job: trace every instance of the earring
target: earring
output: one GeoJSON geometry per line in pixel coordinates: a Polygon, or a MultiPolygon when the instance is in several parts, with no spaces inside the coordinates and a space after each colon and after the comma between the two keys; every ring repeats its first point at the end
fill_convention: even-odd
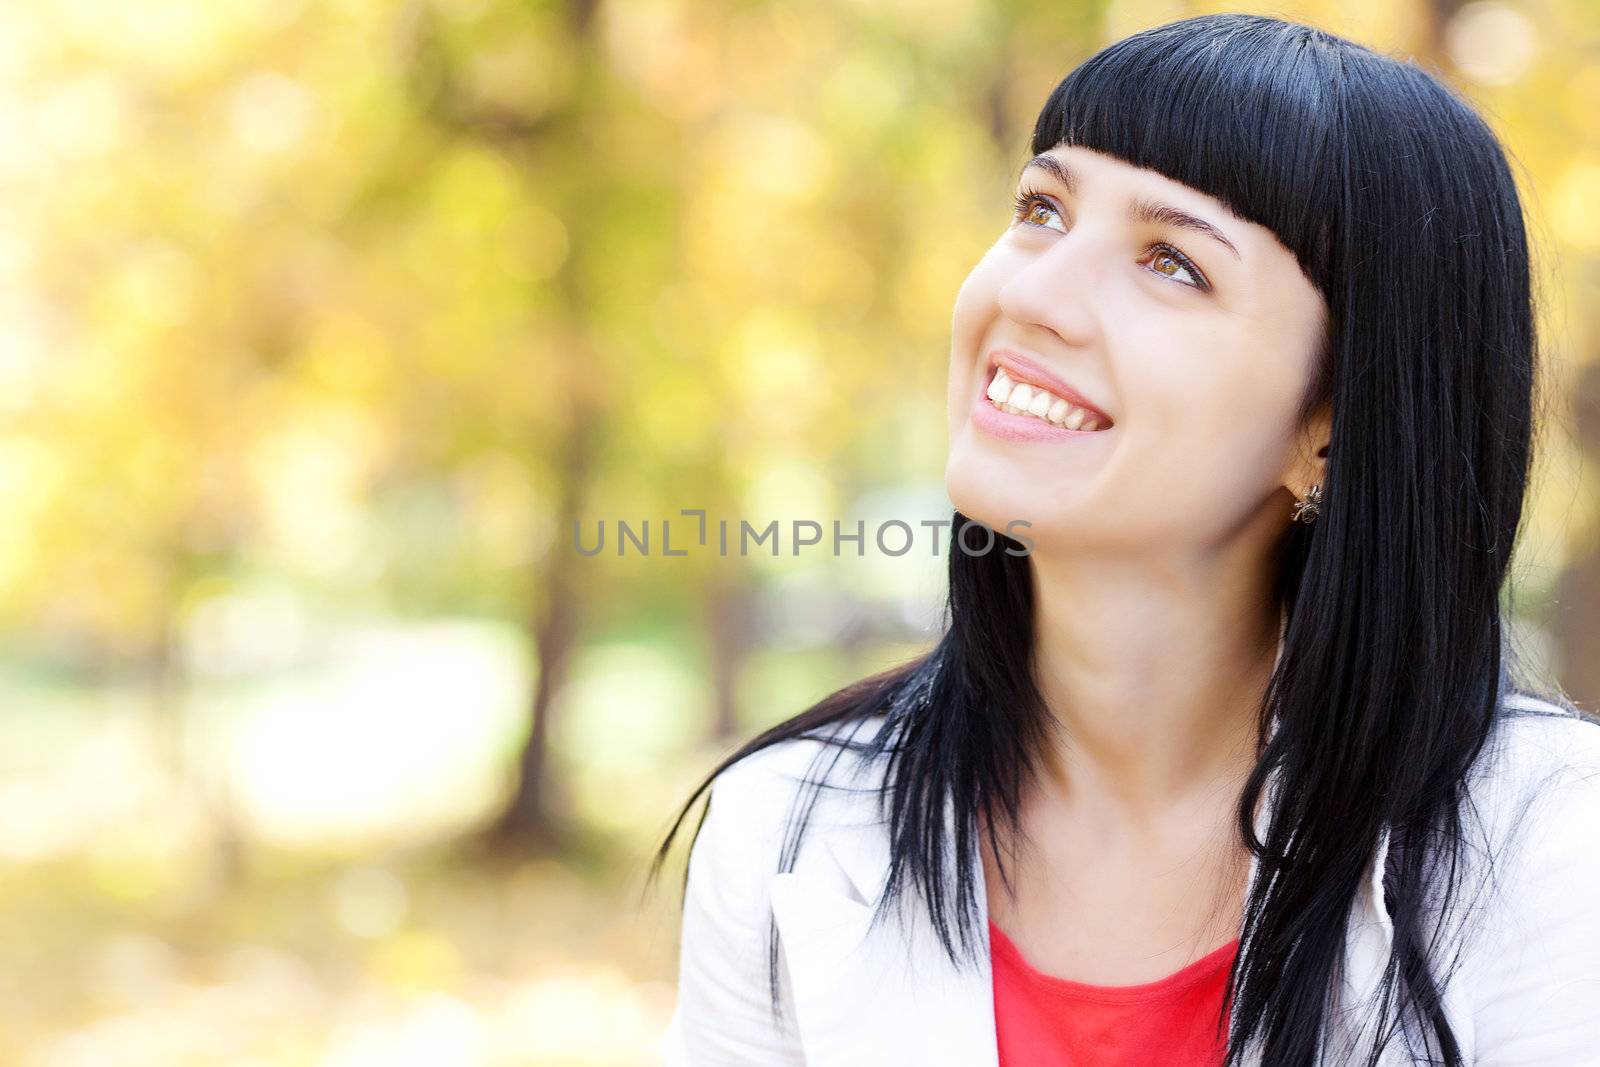
{"type": "Polygon", "coordinates": [[[1322,488],[1320,483],[1314,485],[1308,490],[1306,498],[1296,501],[1293,508],[1293,522],[1313,523],[1318,516],[1322,499],[1322,488]]]}

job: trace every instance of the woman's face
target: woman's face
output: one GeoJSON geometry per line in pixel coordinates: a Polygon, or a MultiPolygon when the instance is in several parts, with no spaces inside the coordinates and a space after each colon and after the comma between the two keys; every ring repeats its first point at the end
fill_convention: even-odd
{"type": "Polygon", "coordinates": [[[1096,542],[1135,549],[1141,542],[1221,542],[1266,508],[1288,523],[1290,505],[1309,488],[1306,443],[1326,427],[1296,427],[1295,411],[1311,377],[1325,324],[1325,304],[1292,255],[1267,228],[1236,218],[1220,201],[1163,176],[1087,149],[1059,146],[1024,168],[1016,190],[1027,202],[965,280],[955,302],[948,396],[951,446],[945,475],[955,508],[1004,532],[1009,521],[1028,520],[1036,552],[1096,542]]]}

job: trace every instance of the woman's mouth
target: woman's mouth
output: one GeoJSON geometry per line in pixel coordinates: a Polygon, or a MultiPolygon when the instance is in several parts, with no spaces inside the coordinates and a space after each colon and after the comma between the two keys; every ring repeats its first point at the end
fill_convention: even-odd
{"type": "Polygon", "coordinates": [[[1040,386],[1014,381],[1007,373],[1004,367],[996,367],[985,394],[986,398],[994,408],[1012,415],[1023,415],[1043,420],[1055,426],[1070,430],[1092,432],[1102,428],[1102,420],[1098,415],[1061,397],[1040,386]]]}
{"type": "Polygon", "coordinates": [[[1065,440],[1103,433],[1113,425],[1107,416],[1064,398],[1043,383],[1054,378],[1046,370],[1034,368],[1031,362],[1006,350],[998,350],[991,356],[990,373],[984,392],[975,396],[969,417],[977,428],[999,438],[1016,441],[1065,440]]]}

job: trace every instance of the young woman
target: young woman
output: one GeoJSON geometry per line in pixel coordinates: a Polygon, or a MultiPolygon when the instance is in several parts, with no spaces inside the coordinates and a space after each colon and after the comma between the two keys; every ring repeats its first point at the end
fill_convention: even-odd
{"type": "Polygon", "coordinates": [[[1506,157],[1479,116],[1423,70],[1301,24],[1239,14],[1193,18],[1143,32],[1095,54],[1057,86],[1038,117],[1011,222],[960,289],[952,320],[947,485],[955,510],[945,635],[928,655],[839,692],[735,751],[691,796],[655,858],[654,873],[699,793],[714,785],[690,852],[677,1005],[667,1037],[667,1062],[682,1065],[1333,1065],[1430,1063],[1567,1067],[1600,1059],[1600,724],[1559,697],[1534,697],[1507,637],[1500,597],[1523,508],[1535,420],[1535,339],[1525,224],[1506,157]],[[976,550],[1014,519],[1027,519],[1030,547],[1004,537],[976,550]]]}

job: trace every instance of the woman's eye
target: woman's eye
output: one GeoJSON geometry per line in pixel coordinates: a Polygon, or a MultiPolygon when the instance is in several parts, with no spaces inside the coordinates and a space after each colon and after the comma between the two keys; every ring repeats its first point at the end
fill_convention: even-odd
{"type": "Polygon", "coordinates": [[[1210,287],[1209,283],[1193,262],[1176,249],[1161,244],[1153,248],[1150,257],[1151,269],[1157,273],[1203,291],[1208,291],[1210,287]]]}
{"type": "Polygon", "coordinates": [[[1036,193],[1025,191],[1015,195],[1014,221],[1021,222],[1032,225],[1044,225],[1051,213],[1060,216],[1053,204],[1042,196],[1036,193]]]}

